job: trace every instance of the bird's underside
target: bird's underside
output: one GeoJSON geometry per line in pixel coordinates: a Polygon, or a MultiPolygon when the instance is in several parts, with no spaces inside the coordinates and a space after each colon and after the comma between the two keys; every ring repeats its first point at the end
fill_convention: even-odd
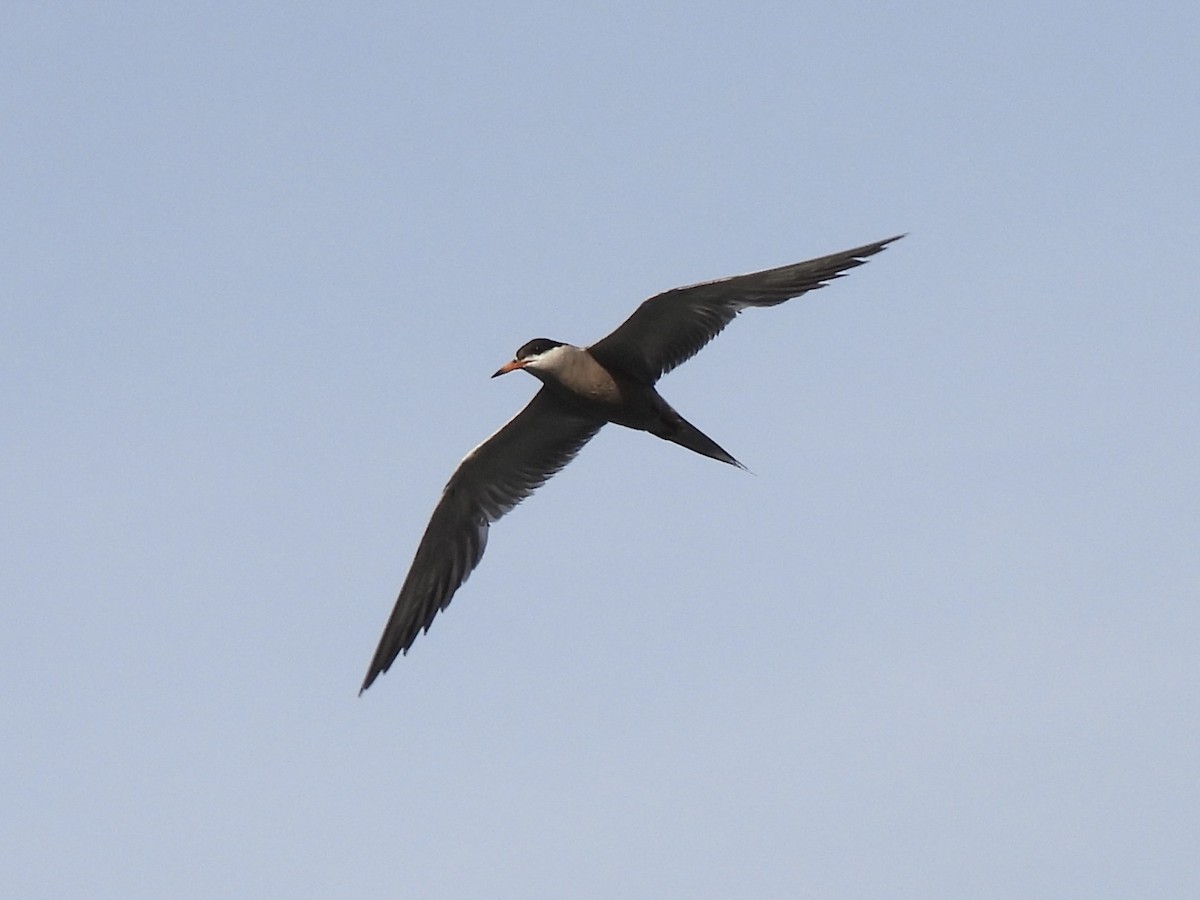
{"type": "Polygon", "coordinates": [[[359,692],[365,691],[425,631],[482,559],[490,524],[503,516],[570,461],[603,425],[610,422],[645,431],[714,459],[741,467],[739,462],[670,407],[653,386],[661,376],[696,354],[745,308],[773,306],[823,286],[901,237],[896,237],[788,266],[668,290],[643,302],[622,325],[587,349],[541,338],[527,343],[496,375],[522,368],[541,380],[544,385],[524,409],[464,458],[441,493],[359,692]]]}

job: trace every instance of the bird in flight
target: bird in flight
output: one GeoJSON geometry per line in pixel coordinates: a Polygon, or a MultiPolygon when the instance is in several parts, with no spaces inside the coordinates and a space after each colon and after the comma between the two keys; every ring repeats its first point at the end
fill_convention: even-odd
{"type": "Polygon", "coordinates": [[[745,308],[774,306],[827,284],[903,236],[899,236],[787,266],[672,289],[644,301],[618,329],[586,348],[540,337],[527,343],[491,377],[522,369],[543,383],[528,405],[498,431],[466,455],[447,483],[421,540],[359,692],[365,691],[443,610],[483,557],[490,524],[502,517],[565,466],[607,422],[652,434],[719,461],[744,468],[737,460],[673,409],[654,387],[658,379],[696,354],[745,308]]]}

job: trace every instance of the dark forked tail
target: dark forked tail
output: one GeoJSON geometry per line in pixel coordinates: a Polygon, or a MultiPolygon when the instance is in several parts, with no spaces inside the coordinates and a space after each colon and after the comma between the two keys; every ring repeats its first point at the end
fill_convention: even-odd
{"type": "Polygon", "coordinates": [[[745,466],[697,428],[672,410],[674,414],[661,432],[653,432],[658,436],[684,447],[697,453],[748,471],[745,466]]]}

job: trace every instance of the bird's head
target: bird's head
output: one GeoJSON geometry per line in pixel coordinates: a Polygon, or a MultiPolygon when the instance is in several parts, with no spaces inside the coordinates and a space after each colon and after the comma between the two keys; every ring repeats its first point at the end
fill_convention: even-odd
{"type": "Polygon", "coordinates": [[[513,359],[504,365],[490,377],[495,377],[519,369],[527,369],[534,370],[545,367],[555,355],[551,352],[566,345],[561,342],[543,338],[538,338],[528,342],[518,349],[513,359]]]}

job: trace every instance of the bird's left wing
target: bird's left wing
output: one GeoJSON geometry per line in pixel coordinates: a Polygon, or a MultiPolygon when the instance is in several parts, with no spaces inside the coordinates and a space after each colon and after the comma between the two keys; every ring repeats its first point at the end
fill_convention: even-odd
{"type": "Polygon", "coordinates": [[[718,334],[745,308],[773,306],[820,287],[863,262],[903,235],[894,237],[826,256],[772,269],[676,288],[647,299],[614,331],[587,349],[604,366],[652,385],[663,375],[693,356],[718,334]]]}
{"type": "Polygon", "coordinates": [[[417,550],[360,691],[365,691],[382,672],[386,672],[399,654],[406,653],[422,629],[427,631],[436,614],[445,608],[483,556],[490,523],[498,520],[566,465],[605,423],[601,420],[584,415],[544,387],[523,410],[463,459],[444,489],[417,550]]]}

